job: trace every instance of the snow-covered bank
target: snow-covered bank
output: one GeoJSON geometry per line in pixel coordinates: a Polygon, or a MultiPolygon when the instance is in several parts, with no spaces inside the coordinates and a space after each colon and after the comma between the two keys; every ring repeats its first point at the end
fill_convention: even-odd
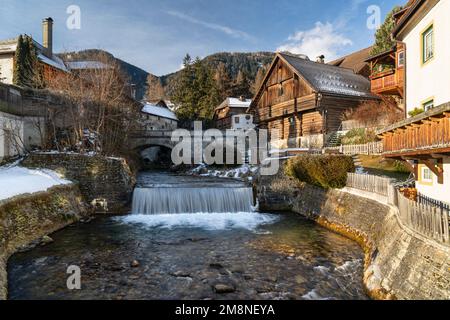
{"type": "Polygon", "coordinates": [[[72,182],[61,178],[55,171],[43,169],[29,169],[15,165],[0,167],[0,200],[8,199],[21,194],[33,193],[47,190],[52,187],[58,185],[70,184],[72,182]]]}

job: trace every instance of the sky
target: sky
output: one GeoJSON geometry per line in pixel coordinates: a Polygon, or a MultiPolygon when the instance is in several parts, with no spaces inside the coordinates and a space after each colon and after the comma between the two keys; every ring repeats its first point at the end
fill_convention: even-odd
{"type": "Polygon", "coordinates": [[[368,46],[373,43],[375,29],[368,27],[367,21],[373,22],[373,6],[380,9],[381,19],[396,5],[404,4],[406,0],[227,0],[46,0],[0,0],[0,40],[16,37],[20,34],[30,34],[40,43],[42,38],[41,19],[51,16],[54,20],[54,52],[66,52],[95,48],[107,50],[117,57],[156,75],[163,75],[179,70],[184,56],[188,53],[194,57],[202,57],[218,52],[288,51],[305,54],[314,59],[323,53],[328,61],[368,46]],[[79,8],[80,15],[74,9],[79,8]]]}

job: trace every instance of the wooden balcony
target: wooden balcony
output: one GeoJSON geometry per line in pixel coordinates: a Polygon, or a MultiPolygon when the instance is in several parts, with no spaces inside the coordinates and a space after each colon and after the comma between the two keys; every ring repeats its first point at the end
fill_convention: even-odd
{"type": "Polygon", "coordinates": [[[450,154],[450,102],[441,106],[437,107],[417,116],[403,121],[393,125],[385,129],[379,133],[383,140],[384,157],[406,159],[404,158],[418,159],[435,158],[444,155],[450,154]]]}
{"type": "Polygon", "coordinates": [[[371,76],[371,91],[376,94],[387,94],[400,95],[402,98],[404,94],[404,69],[402,68],[400,69],[394,69],[390,70],[371,76]]]}

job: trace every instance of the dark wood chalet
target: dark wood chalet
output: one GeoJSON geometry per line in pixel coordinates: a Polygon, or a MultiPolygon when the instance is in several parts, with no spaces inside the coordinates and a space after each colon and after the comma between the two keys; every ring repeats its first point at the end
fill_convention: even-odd
{"type": "Polygon", "coordinates": [[[273,137],[274,130],[277,130],[281,141],[281,147],[321,147],[326,143],[328,138],[338,131],[341,125],[343,113],[350,108],[357,107],[363,100],[379,99],[370,92],[370,81],[363,76],[355,74],[353,70],[311,61],[303,56],[298,56],[285,53],[277,53],[262,84],[252,102],[249,111],[254,114],[256,122],[260,128],[267,128],[273,137]]]}

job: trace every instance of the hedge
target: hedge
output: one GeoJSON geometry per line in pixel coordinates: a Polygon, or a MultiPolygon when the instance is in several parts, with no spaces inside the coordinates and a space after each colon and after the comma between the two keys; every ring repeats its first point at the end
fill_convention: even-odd
{"type": "Polygon", "coordinates": [[[299,180],[300,181],[327,189],[332,188],[342,188],[346,186],[348,172],[355,172],[355,168],[353,160],[351,157],[342,155],[302,155],[289,160],[285,168],[285,173],[289,176],[299,180]]]}

